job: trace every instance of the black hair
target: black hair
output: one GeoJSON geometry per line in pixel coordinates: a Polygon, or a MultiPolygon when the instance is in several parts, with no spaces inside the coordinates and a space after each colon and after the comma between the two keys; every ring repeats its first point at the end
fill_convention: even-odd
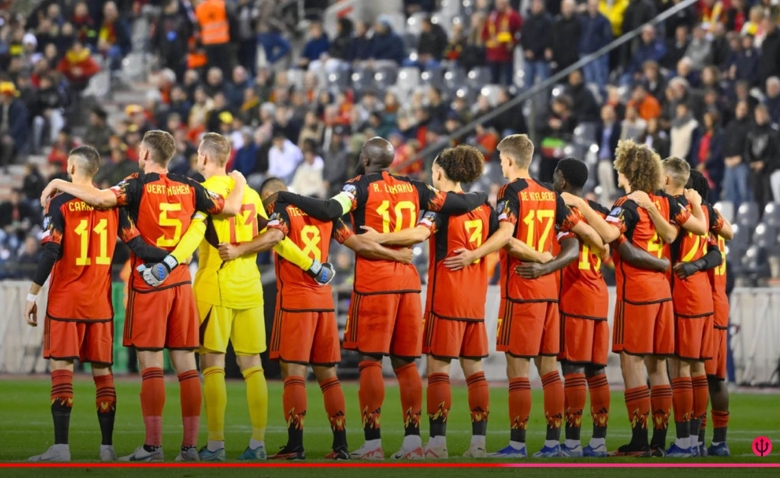
{"type": "Polygon", "coordinates": [[[709,195],[710,191],[709,182],[705,176],[699,171],[695,169],[692,169],[687,183],[685,188],[693,189],[706,201],[709,195]]]}
{"type": "Polygon", "coordinates": [[[579,189],[583,188],[587,181],[589,176],[587,165],[583,161],[569,157],[559,161],[556,168],[561,174],[567,183],[568,183],[573,187],[579,189]]]}
{"type": "Polygon", "coordinates": [[[262,196],[264,191],[267,189],[274,187],[276,188],[274,191],[282,190],[286,185],[280,178],[276,177],[268,177],[263,181],[258,189],[258,193],[262,196]]]}

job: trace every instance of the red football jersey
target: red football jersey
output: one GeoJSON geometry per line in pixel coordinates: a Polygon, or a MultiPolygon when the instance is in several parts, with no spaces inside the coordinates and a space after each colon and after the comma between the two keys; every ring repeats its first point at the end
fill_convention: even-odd
{"type": "MultiPolygon", "coordinates": [[[[473,204],[466,204],[477,197],[469,198],[470,195],[444,194],[421,182],[407,178],[392,175],[384,171],[356,177],[346,183],[342,191],[352,199],[351,214],[353,230],[360,231],[363,225],[369,226],[382,233],[396,232],[416,226],[418,217],[422,210],[438,212],[452,200],[457,201],[463,213],[475,208],[485,199],[473,204]]],[[[414,265],[384,260],[371,260],[358,256],[356,260],[354,291],[363,294],[417,292],[421,290],[420,278],[414,265]]]]}
{"type": "MultiPolygon", "coordinates": [[[[127,208],[142,237],[147,243],[169,251],[173,251],[188,228],[196,211],[215,215],[221,213],[224,207],[224,198],[217,194],[209,192],[200,184],[189,178],[174,174],[133,174],[112,188],[117,198],[117,204],[127,208]]],[[[128,285],[135,290],[160,290],[192,282],[189,267],[176,267],[162,287],[154,288],[147,285],[142,279],[136,269],[142,262],[131,254],[132,273],[128,285]]]]}
{"type": "MultiPolygon", "coordinates": [[[[280,230],[309,256],[321,262],[327,262],[331,237],[341,244],[354,234],[341,219],[331,222],[320,221],[308,215],[295,206],[277,201],[274,205],[274,211],[269,220],[268,227],[280,230]]],[[[332,290],[330,286],[320,286],[298,266],[289,262],[277,254],[275,263],[278,291],[277,308],[286,311],[334,311],[332,290]]]]}
{"type": "MultiPolygon", "coordinates": [[[[729,300],[726,292],[727,280],[726,270],[727,266],[726,257],[726,248],[725,239],[719,236],[711,235],[711,239],[716,241],[717,245],[722,257],[722,262],[718,267],[708,270],[708,276],[710,281],[713,298],[713,303],[715,308],[724,307],[724,310],[729,310],[729,300]]],[[[722,316],[715,314],[716,321],[714,325],[721,328],[728,327],[728,315],[722,316]]]]}
{"type": "Polygon", "coordinates": [[[419,224],[428,227],[433,235],[429,241],[429,254],[430,260],[425,317],[431,312],[441,318],[463,320],[484,320],[486,296],[489,276],[487,262],[484,258],[456,272],[444,267],[443,261],[457,249],[474,250],[489,238],[498,226],[496,213],[486,203],[465,214],[452,216],[429,211],[424,214],[419,224]]]}
{"type": "MultiPolygon", "coordinates": [[[[556,240],[556,234],[569,231],[582,219],[579,215],[568,208],[558,194],[546,186],[530,178],[520,178],[506,185],[499,191],[497,209],[499,222],[509,222],[514,225],[514,237],[524,242],[530,247],[540,252],[551,251],[556,240]]],[[[501,249],[501,285],[502,297],[518,302],[535,301],[547,301],[558,302],[559,296],[557,274],[552,274],[533,279],[523,279],[514,272],[516,266],[523,263],[501,249]]]]}
{"type": "Polygon", "coordinates": [[[41,244],[54,243],[61,247],[61,255],[52,269],[48,296],[47,315],[55,319],[86,321],[106,321],[114,319],[111,295],[111,266],[119,230],[122,226],[121,236],[124,241],[129,241],[139,234],[129,221],[119,221],[124,212],[119,209],[97,209],[69,194],[58,194],[48,202],[44,222],[44,231],[41,244]]]}
{"type": "MultiPolygon", "coordinates": [[[[573,262],[563,269],[561,289],[560,311],[570,316],[605,319],[608,311],[608,294],[607,287],[601,272],[601,257],[592,251],[588,245],[580,241],[578,261],[573,262]]],[[[588,200],[590,207],[605,219],[610,211],[594,201],[588,200]]]]}

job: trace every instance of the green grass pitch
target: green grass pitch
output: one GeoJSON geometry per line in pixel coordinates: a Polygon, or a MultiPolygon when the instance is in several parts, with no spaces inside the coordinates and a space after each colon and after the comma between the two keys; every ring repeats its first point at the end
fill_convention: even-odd
{"type": "MultiPolygon", "coordinates": [[[[24,461],[30,456],[42,452],[52,444],[53,432],[48,400],[50,383],[46,376],[0,379],[0,443],[0,462],[24,461]]],[[[729,427],[729,443],[733,455],[731,459],[705,458],[699,460],[711,463],[780,463],[780,397],[776,394],[740,393],[731,395],[731,415],[729,427]],[[774,449],[769,456],[761,458],[752,454],[751,443],[759,435],[767,436],[774,441],[774,449]]],[[[75,397],[70,429],[70,444],[72,460],[87,462],[97,460],[100,433],[94,409],[94,385],[89,377],[81,375],[74,382],[75,397]]],[[[115,449],[119,455],[129,454],[143,442],[144,432],[139,400],[140,378],[118,378],[117,383],[118,406],[114,438],[115,449]]],[[[228,406],[226,420],[226,448],[228,459],[233,460],[246,448],[251,430],[243,381],[228,381],[228,406]]],[[[304,441],[308,461],[321,459],[330,449],[331,434],[324,410],[321,393],[316,382],[307,382],[308,406],[304,441]]],[[[460,455],[468,448],[471,430],[465,385],[453,383],[453,407],[449,417],[448,434],[449,464],[467,463],[460,455]]],[[[398,387],[388,381],[382,420],[384,452],[389,456],[400,447],[403,434],[398,387]]],[[[180,411],[178,385],[174,378],[167,376],[167,395],[164,416],[164,447],[167,461],[172,461],[177,453],[181,438],[180,411]]],[[[491,409],[487,441],[488,452],[494,451],[508,444],[507,387],[498,385],[491,388],[491,409]]],[[[282,382],[270,381],[269,386],[269,424],[266,439],[266,447],[270,455],[286,442],[286,430],[282,410],[282,382]]],[[[611,451],[630,438],[622,392],[613,392],[607,446],[611,451]]],[[[359,447],[363,442],[357,400],[357,383],[344,382],[350,450],[359,447]]],[[[780,476],[780,470],[687,469],[683,470],[656,470],[668,476],[755,476],[780,476]]],[[[541,390],[534,390],[532,415],[528,427],[529,452],[537,451],[544,441],[543,399],[541,390]]],[[[526,476],[549,473],[554,470],[447,469],[447,477],[502,473],[522,473],[526,476]]],[[[157,471],[167,476],[221,476],[228,473],[241,474],[242,470],[212,469],[201,470],[167,469],[157,471]]],[[[313,476],[324,473],[333,474],[338,470],[296,469],[263,469],[262,473],[251,476],[313,476]]],[[[409,469],[370,470],[349,469],[351,475],[394,476],[409,475],[409,469]]],[[[641,470],[576,469],[578,476],[620,476],[641,470]]],[[[583,425],[583,444],[587,443],[591,430],[587,410],[583,425]]],[[[91,476],[110,476],[123,470],[91,469],[91,476]]],[[[56,470],[57,476],[84,475],[85,469],[56,470]]],[[[2,476],[34,476],[22,470],[1,470],[2,476]]],[[[201,419],[200,444],[204,444],[207,438],[205,412],[201,419]]],[[[632,462],[640,459],[602,459],[603,463],[632,462]]],[[[575,459],[529,460],[533,462],[571,462],[575,459]]],[[[427,419],[423,413],[423,442],[427,439],[427,419]]],[[[144,476],[158,476],[154,470],[145,470],[144,476]]],[[[675,436],[672,424],[669,431],[669,441],[675,436]]],[[[578,459],[583,462],[594,463],[593,459],[578,459]]],[[[706,442],[711,440],[711,427],[706,442]]]]}

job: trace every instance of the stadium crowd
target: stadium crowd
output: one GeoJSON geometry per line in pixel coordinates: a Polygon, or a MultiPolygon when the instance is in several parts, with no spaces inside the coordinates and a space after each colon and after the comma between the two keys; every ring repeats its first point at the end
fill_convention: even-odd
{"type": "Polygon", "coordinates": [[[455,138],[451,134],[524,90],[639,27],[680,0],[461,1],[460,14],[442,23],[436,1],[403,1],[408,26],[420,22],[416,29],[395,30],[391,16],[338,19],[336,36],[326,34],[319,16],[300,23],[306,25],[305,39],[296,24],[286,21],[282,4],[272,0],[38,1],[30,13],[0,10],[0,166],[26,164],[24,182],[0,205],[0,277],[29,277],[33,269],[18,266],[37,262],[40,210],[35,203],[46,181],[44,177],[63,177],[67,152],[78,144],[94,145],[106,160],[96,180],[104,188],[137,170],[138,143],[146,130],[169,130],[177,139],[178,151],[170,170],[198,178],[192,166],[200,136],[210,130],[233,140],[231,168],[241,172],[256,186],[267,176],[279,176],[300,194],[329,198],[353,174],[360,145],[370,136],[385,136],[396,148],[395,172],[424,178],[437,151],[448,144],[473,144],[495,164],[497,142],[510,133],[530,133],[538,148],[534,166],[541,181],[550,181],[557,162],[584,125],[597,148],[598,178],[592,189],[609,203],[618,190],[611,164],[618,139],[630,139],[652,146],[662,156],[684,157],[694,168],[704,172],[714,193],[710,200],[755,201],[759,207],[780,198],[780,34],[777,7],[771,0],[703,0],[680,11],[657,28],[644,27],[639,38],[574,72],[559,87],[540,93],[542,109],[520,115],[520,107],[478,124],[470,134],[455,138]],[[154,85],[143,104],[121,104],[122,113],[111,119],[104,107],[90,107],[88,125],[78,123],[81,94],[100,70],[121,71],[122,61],[132,50],[150,52],[158,62],[149,76],[154,85]],[[397,72],[397,68],[419,68],[424,82],[407,94],[398,75],[398,86],[381,80],[373,72],[397,72]],[[151,18],[148,43],[132,45],[132,22],[151,18]],[[49,165],[27,163],[28,156],[45,154],[49,165]],[[466,78],[501,86],[489,92],[466,78]],[[433,145],[442,147],[419,159],[416,154],[433,145]],[[357,84],[368,71],[370,82],[357,84]]]}

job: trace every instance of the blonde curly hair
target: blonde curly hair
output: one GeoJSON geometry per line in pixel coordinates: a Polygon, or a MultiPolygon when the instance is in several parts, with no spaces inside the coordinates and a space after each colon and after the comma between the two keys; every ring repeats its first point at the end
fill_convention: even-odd
{"type": "Polygon", "coordinates": [[[663,168],[660,156],[645,144],[638,144],[631,140],[623,140],[618,143],[613,164],[615,170],[624,175],[630,186],[632,191],[643,191],[647,193],[657,192],[663,185],[663,168]]]}

